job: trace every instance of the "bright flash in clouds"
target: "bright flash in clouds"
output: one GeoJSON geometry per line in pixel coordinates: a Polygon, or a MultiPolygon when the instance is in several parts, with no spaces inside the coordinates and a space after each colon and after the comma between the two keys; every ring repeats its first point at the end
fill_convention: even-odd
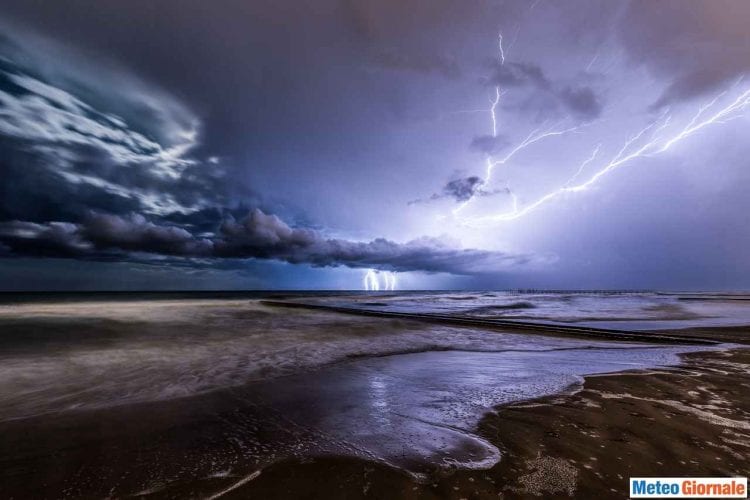
{"type": "MultiPolygon", "coordinates": [[[[738,86],[742,78],[729,88],[719,93],[708,102],[700,106],[687,123],[675,130],[673,114],[668,110],[622,143],[617,153],[606,163],[598,163],[602,147],[601,143],[596,145],[588,156],[580,161],[574,174],[558,188],[550,191],[529,204],[519,205],[518,197],[510,187],[505,187],[512,201],[511,208],[496,212],[464,215],[465,209],[477,199],[473,195],[452,211],[454,217],[464,224],[471,225],[519,219],[565,194],[587,190],[609,173],[642,158],[652,157],[664,153],[691,136],[710,126],[724,123],[744,116],[744,111],[750,103],[750,88],[745,90],[732,100],[721,105],[723,98],[738,86]],[[586,180],[579,179],[589,172],[586,180]]],[[[507,165],[519,154],[546,139],[580,131],[586,124],[566,127],[535,128],[525,138],[502,157],[487,156],[485,160],[485,172],[482,184],[486,187],[493,179],[493,173],[499,167],[507,165]]],[[[492,126],[492,137],[498,137],[498,123],[497,108],[504,91],[497,85],[489,110],[492,126]]],[[[499,35],[499,58],[501,66],[505,64],[506,56],[502,43],[502,35],[499,35]]]]}
{"type": "Polygon", "coordinates": [[[372,269],[368,269],[365,274],[363,284],[365,291],[391,291],[396,289],[397,283],[396,273],[388,271],[377,271],[372,269]]]}

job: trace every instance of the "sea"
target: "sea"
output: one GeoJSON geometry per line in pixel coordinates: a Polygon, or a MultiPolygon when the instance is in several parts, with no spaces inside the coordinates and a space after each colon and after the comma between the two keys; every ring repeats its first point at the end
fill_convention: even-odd
{"type": "MultiPolygon", "coordinates": [[[[556,336],[505,329],[409,320],[408,314],[430,314],[616,329],[657,334],[666,330],[750,325],[750,295],[741,292],[565,291],[511,290],[495,291],[49,293],[0,295],[0,427],[47,436],[65,421],[64,428],[98,450],[117,449],[101,460],[120,460],[124,449],[140,458],[144,481],[128,483],[117,494],[134,494],[158,476],[160,485],[224,473],[238,477],[288,457],[342,454],[379,461],[416,474],[436,464],[482,469],[499,461],[501,452],[474,433],[482,416],[500,406],[578,390],[587,375],[637,370],[664,370],[679,365],[681,354],[707,349],[725,349],[732,345],[667,345],[593,337],[556,336]],[[137,444],[113,423],[128,411],[139,419],[138,436],[191,427],[191,439],[205,446],[199,457],[186,457],[179,470],[165,466],[164,460],[187,434],[175,431],[174,442],[137,444]],[[347,308],[356,311],[404,313],[399,318],[355,315],[340,311],[292,309],[269,305],[268,300],[347,308]]],[[[48,454],[83,453],[80,442],[74,452],[61,441],[47,439],[24,448],[23,461],[36,456],[43,465],[48,454]]],[[[0,449],[12,465],[19,445],[7,432],[0,449]]],[[[75,478],[57,477],[60,488],[74,486],[75,478]]],[[[90,476],[103,474],[100,463],[87,469],[90,476]]]]}

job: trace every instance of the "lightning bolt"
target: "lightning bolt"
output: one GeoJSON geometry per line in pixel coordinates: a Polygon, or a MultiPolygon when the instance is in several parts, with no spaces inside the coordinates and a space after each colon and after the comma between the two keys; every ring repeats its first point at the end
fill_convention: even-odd
{"type": "Polygon", "coordinates": [[[738,118],[737,112],[741,112],[744,108],[750,104],[750,88],[737,97],[734,101],[714,114],[700,121],[703,114],[706,110],[713,106],[716,102],[724,93],[718,96],[707,105],[700,108],[692,120],[676,135],[671,139],[665,142],[662,147],[658,149],[657,153],[665,152],[673,145],[692,135],[705,127],[715,123],[726,123],[727,120],[738,118]]]}
{"type": "MultiPolygon", "coordinates": [[[[575,126],[556,130],[552,128],[542,131],[540,127],[534,130],[522,141],[513,148],[503,157],[499,159],[495,159],[492,155],[487,155],[485,174],[481,185],[486,185],[491,181],[493,172],[496,167],[506,164],[519,153],[530,146],[544,139],[561,135],[576,131],[582,126],[575,126]]],[[[498,133],[498,129],[497,108],[501,98],[505,94],[501,90],[500,86],[495,86],[495,94],[494,98],[490,100],[491,105],[489,109],[492,126],[492,137],[497,139],[498,133]]],[[[502,33],[498,33],[498,57],[501,67],[505,64],[506,55],[503,46],[503,38],[502,33]]],[[[453,210],[453,215],[456,216],[468,206],[475,198],[473,195],[453,210]]],[[[517,198],[513,195],[514,207],[517,202],[517,198]]]]}
{"type": "Polygon", "coordinates": [[[381,289],[379,276],[383,275],[383,286],[382,290],[388,290],[392,291],[395,290],[397,282],[396,273],[392,272],[380,272],[369,268],[364,275],[363,286],[365,291],[380,291],[381,289]]]}
{"type": "Polygon", "coordinates": [[[550,129],[540,132],[538,128],[533,131],[519,144],[515,147],[504,157],[498,160],[488,159],[486,173],[484,183],[490,182],[494,169],[498,166],[506,164],[520,152],[532,145],[546,138],[562,135],[579,130],[582,126],[575,126],[564,129],[556,130],[550,129]]]}
{"type": "Polygon", "coordinates": [[[497,122],[496,109],[500,100],[501,94],[499,86],[495,86],[495,96],[494,100],[491,100],[491,105],[490,112],[492,123],[492,136],[496,138],[497,136],[497,122]]]}
{"type": "Polygon", "coordinates": [[[499,55],[501,66],[504,65],[505,61],[505,53],[503,47],[503,38],[502,33],[498,33],[498,39],[499,55]]]}
{"type": "Polygon", "coordinates": [[[745,109],[750,103],[750,89],[747,89],[731,102],[713,113],[708,113],[726,93],[726,91],[719,94],[707,103],[699,107],[691,119],[680,129],[665,137],[664,132],[671,123],[671,115],[666,113],[628,139],[612,159],[601,167],[585,181],[577,184],[572,184],[588,165],[593,162],[598,154],[600,146],[595,147],[593,154],[581,164],[575,174],[561,187],[548,193],[529,205],[519,209],[516,201],[511,211],[477,217],[469,220],[475,222],[498,221],[506,221],[518,219],[537,209],[563,194],[583,191],[591,187],[600,179],[613,171],[638,159],[662,154],[696,133],[711,125],[722,124],[741,117],[745,109]]]}
{"type": "Polygon", "coordinates": [[[366,273],[364,279],[364,289],[367,291],[378,291],[380,290],[378,277],[376,272],[372,269],[368,269],[366,273]]]}
{"type": "Polygon", "coordinates": [[[395,273],[391,272],[387,272],[385,273],[384,274],[384,289],[392,291],[395,290],[396,284],[396,277],[395,273]]]}
{"type": "Polygon", "coordinates": [[[599,50],[597,50],[592,58],[588,64],[586,68],[587,73],[588,72],[590,71],[592,67],[598,59],[599,55],[599,50]]]}
{"type": "MultiPolygon", "coordinates": [[[[499,86],[495,86],[495,96],[494,100],[491,100],[491,105],[490,112],[492,123],[493,137],[497,137],[497,120],[496,111],[501,95],[501,91],[499,86]]],[[[505,62],[505,52],[503,48],[503,38],[502,33],[498,33],[498,39],[499,57],[500,65],[503,66],[505,62]]]]}
{"type": "MultiPolygon", "coordinates": [[[[744,110],[750,103],[750,88],[743,92],[730,103],[711,113],[729,90],[719,93],[706,103],[700,106],[690,120],[679,130],[670,134],[664,134],[673,121],[668,109],[659,117],[626,140],[612,159],[594,171],[588,179],[582,182],[577,181],[580,177],[598,157],[601,149],[601,144],[597,145],[588,157],[581,162],[575,172],[561,187],[549,192],[530,204],[520,207],[518,197],[511,189],[506,188],[511,200],[511,209],[501,213],[471,217],[464,217],[459,214],[473,202],[477,195],[473,194],[452,211],[454,217],[465,223],[504,221],[516,220],[532,212],[564,194],[585,191],[609,173],[638,159],[655,156],[666,152],[687,138],[712,125],[725,123],[744,116],[744,110]]],[[[517,155],[526,149],[545,139],[579,131],[585,124],[565,128],[553,127],[544,130],[537,128],[501,158],[496,158],[490,153],[485,159],[485,174],[480,186],[485,186],[491,181],[496,168],[506,165],[517,155]]],[[[504,93],[499,86],[495,86],[494,97],[490,99],[490,107],[488,111],[491,119],[493,139],[498,137],[498,115],[497,108],[504,93]]],[[[507,53],[503,46],[503,34],[498,33],[498,60],[501,67],[505,64],[507,53]]],[[[597,50],[587,68],[588,69],[600,58],[597,50]]],[[[736,88],[744,77],[740,77],[730,89],[736,88]]]]}
{"type": "MultiPolygon", "coordinates": [[[[512,149],[503,157],[499,159],[495,159],[491,156],[486,157],[486,167],[482,185],[485,185],[491,181],[494,170],[499,166],[505,165],[519,153],[529,147],[538,142],[548,138],[558,136],[577,131],[584,126],[581,125],[558,130],[550,129],[543,131],[537,129],[533,130],[527,137],[512,149]]],[[[469,205],[476,198],[472,196],[453,210],[453,214],[457,215],[469,205]]],[[[494,108],[492,113],[493,129],[495,133],[496,122],[494,108]]]]}
{"type": "Polygon", "coordinates": [[[578,169],[568,181],[564,184],[564,188],[570,186],[577,177],[583,172],[587,165],[594,161],[600,150],[602,144],[598,144],[592,152],[591,156],[580,164],[578,169]]]}
{"type": "MultiPolygon", "coordinates": [[[[710,111],[728,91],[721,92],[704,105],[700,106],[688,123],[681,129],[666,138],[663,134],[672,121],[668,110],[657,119],[626,140],[615,156],[608,162],[597,169],[586,181],[574,184],[583,173],[597,158],[601,149],[601,143],[595,147],[589,157],[580,163],[576,171],[561,187],[546,194],[530,204],[520,208],[516,194],[508,188],[507,191],[511,198],[512,208],[508,211],[495,214],[459,219],[465,222],[500,221],[514,220],[522,217],[564,194],[584,191],[596,183],[602,177],[619,168],[640,158],[649,157],[666,152],[677,144],[708,126],[724,123],[741,117],[745,108],[750,104],[750,89],[746,89],[733,101],[711,114],[710,111]]],[[[529,147],[544,139],[578,131],[582,125],[561,129],[533,130],[527,137],[508,152],[504,157],[497,159],[489,154],[485,161],[485,174],[481,185],[485,185],[491,181],[495,169],[508,163],[518,154],[529,147]]],[[[489,110],[492,126],[492,138],[498,138],[498,127],[497,108],[503,93],[499,86],[495,86],[495,94],[489,110]]],[[[498,32],[498,58],[501,67],[505,64],[506,54],[503,45],[503,34],[498,32]]],[[[473,194],[469,198],[452,211],[454,217],[459,217],[461,212],[477,197],[473,194]]],[[[598,50],[587,66],[587,70],[595,63],[599,56],[598,50]]],[[[733,90],[742,80],[741,76],[732,87],[733,90]]]]}

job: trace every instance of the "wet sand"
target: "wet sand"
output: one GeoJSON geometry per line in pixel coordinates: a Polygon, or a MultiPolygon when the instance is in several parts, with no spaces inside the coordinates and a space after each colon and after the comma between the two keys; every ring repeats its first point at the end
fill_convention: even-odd
{"type": "Polygon", "coordinates": [[[587,377],[583,389],[574,395],[555,396],[501,408],[496,413],[485,416],[479,426],[479,434],[502,449],[503,459],[487,471],[446,470],[435,476],[418,480],[396,470],[367,462],[333,458],[283,462],[270,467],[256,477],[226,494],[227,498],[504,498],[626,498],[629,476],[747,476],[750,472],[750,349],[725,352],[687,354],[683,367],[652,373],[631,373],[587,377]]]}
{"type": "MultiPolygon", "coordinates": [[[[624,497],[629,475],[747,475],[750,468],[750,350],[641,344],[445,327],[398,319],[363,320],[326,313],[282,314],[242,302],[206,302],[31,307],[20,316],[10,308],[2,322],[4,403],[0,423],[0,496],[7,498],[444,498],[624,497]],[[679,367],[651,369],[677,365],[679,352],[703,350],[684,355],[679,367]],[[272,378],[253,378],[271,371],[272,378]]],[[[670,331],[669,336],[708,338],[750,344],[750,327],[670,331]]]]}
{"type": "MultiPolygon", "coordinates": [[[[308,400],[300,410],[267,403],[285,396],[278,389],[296,384],[279,383],[212,392],[200,396],[0,423],[0,483],[6,498],[95,498],[137,496],[164,498],[398,498],[493,498],[576,497],[623,498],[629,476],[748,475],[750,464],[750,349],[686,354],[683,366],[650,372],[641,371],[586,377],[582,390],[571,394],[555,395],[498,408],[480,419],[471,437],[457,441],[450,428],[412,429],[416,436],[395,436],[393,457],[404,456],[389,463],[357,446],[357,440],[336,439],[330,408],[318,408],[308,400]],[[465,459],[485,452],[484,441],[501,452],[501,461],[488,468],[467,469],[429,456],[430,446],[438,451],[441,438],[456,448],[448,451],[465,459]],[[410,445],[425,445],[426,460],[413,450],[410,445]]],[[[329,381],[308,373],[310,388],[329,383],[341,373],[329,372],[329,381]]],[[[364,421],[374,440],[384,439],[377,422],[364,421]]],[[[349,400],[354,414],[362,401],[349,400]]]]}

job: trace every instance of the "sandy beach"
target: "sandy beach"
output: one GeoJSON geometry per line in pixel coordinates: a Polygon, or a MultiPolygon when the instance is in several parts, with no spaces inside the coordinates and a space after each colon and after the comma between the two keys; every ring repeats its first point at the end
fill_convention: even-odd
{"type": "MultiPolygon", "coordinates": [[[[621,340],[575,335],[458,326],[399,318],[361,317],[327,311],[285,310],[238,298],[139,300],[125,301],[11,304],[0,310],[4,351],[1,378],[3,403],[0,424],[0,480],[5,498],[96,498],[137,496],[161,498],[490,498],[584,497],[623,498],[630,475],[747,475],[750,408],[750,329],[741,326],[664,330],[664,337],[685,339],[676,344],[621,340]],[[715,345],[689,345],[695,337],[721,342],[715,345]]],[[[644,315],[653,309],[647,300],[631,313],[644,315]]]]}
{"type": "Polygon", "coordinates": [[[478,432],[504,451],[503,459],[495,466],[485,471],[450,470],[421,481],[391,469],[365,462],[330,458],[277,464],[231,493],[233,498],[349,498],[356,497],[385,498],[627,498],[629,476],[747,476],[750,465],[750,350],[742,349],[728,352],[687,355],[683,367],[652,373],[633,373],[587,377],[583,389],[573,395],[555,396],[501,408],[496,413],[483,417],[478,432]]]}

